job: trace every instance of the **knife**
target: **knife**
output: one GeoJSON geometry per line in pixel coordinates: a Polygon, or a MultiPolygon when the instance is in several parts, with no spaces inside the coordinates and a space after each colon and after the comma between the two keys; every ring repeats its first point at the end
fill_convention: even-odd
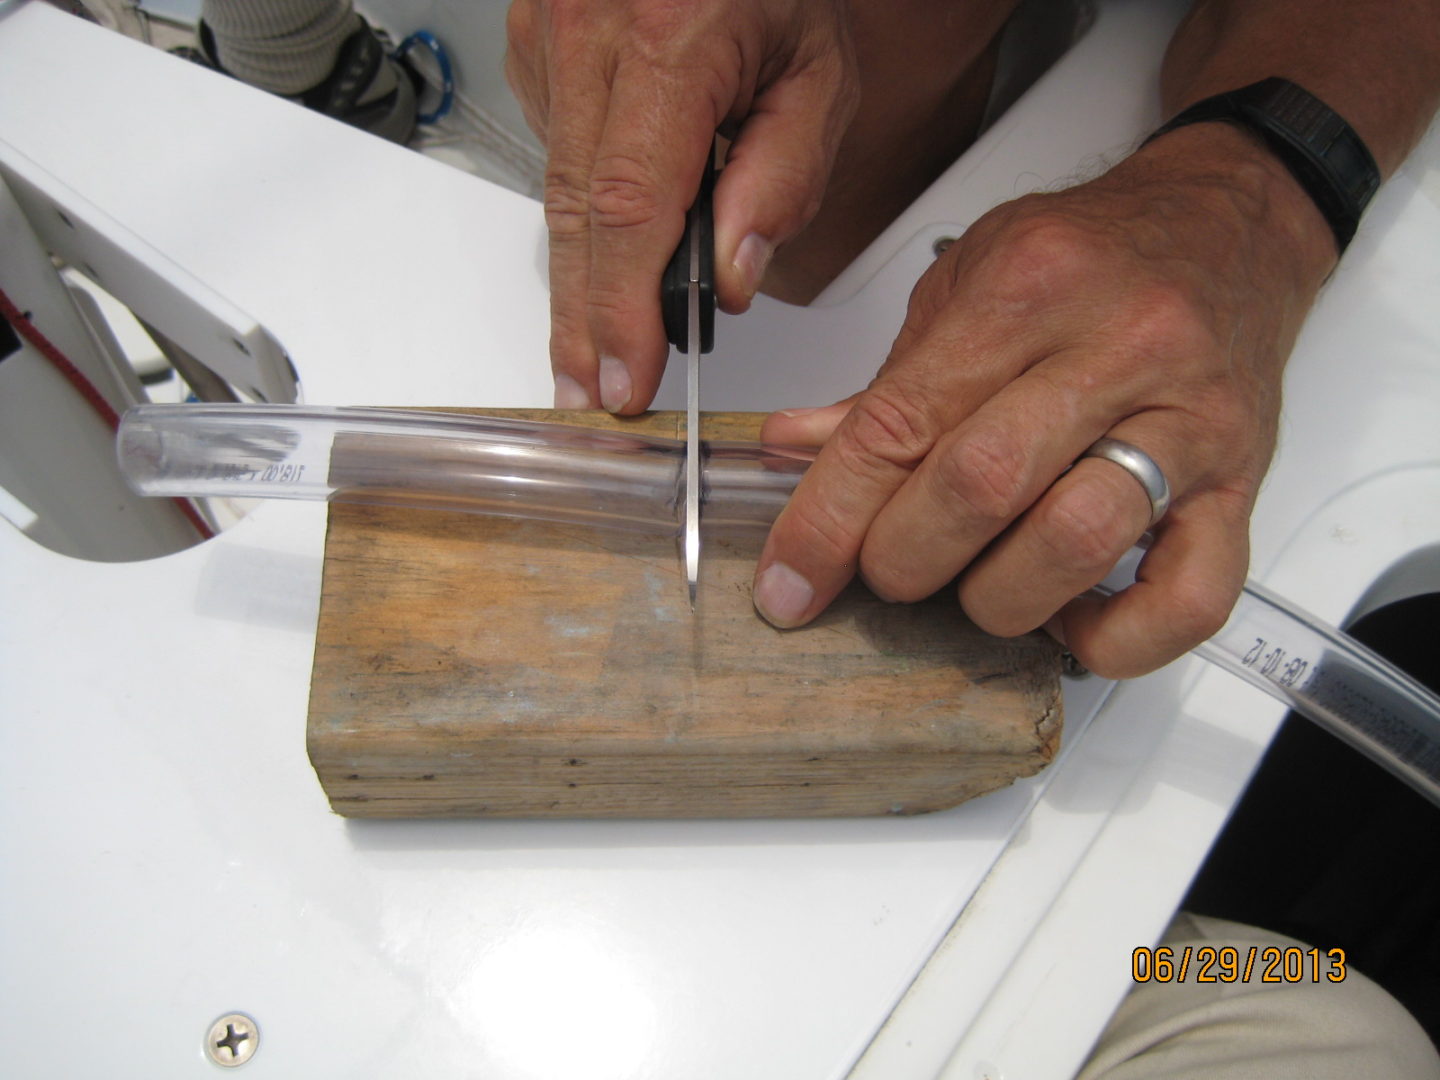
{"type": "Polygon", "coordinates": [[[699,435],[699,357],[713,348],[715,311],[713,190],[715,181],[714,148],[712,144],[695,201],[687,213],[685,232],[662,277],[661,308],[668,341],[687,356],[686,446],[684,464],[684,509],[683,554],[691,611],[696,607],[700,549],[701,451],[699,435]]]}

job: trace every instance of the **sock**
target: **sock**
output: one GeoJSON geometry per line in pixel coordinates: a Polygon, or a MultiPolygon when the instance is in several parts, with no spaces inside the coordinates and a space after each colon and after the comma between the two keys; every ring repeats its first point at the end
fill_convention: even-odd
{"type": "Polygon", "coordinates": [[[212,33],[219,64],[230,76],[276,94],[297,95],[319,84],[332,73],[341,43],[364,24],[353,11],[351,0],[203,0],[202,19],[212,33]]]}

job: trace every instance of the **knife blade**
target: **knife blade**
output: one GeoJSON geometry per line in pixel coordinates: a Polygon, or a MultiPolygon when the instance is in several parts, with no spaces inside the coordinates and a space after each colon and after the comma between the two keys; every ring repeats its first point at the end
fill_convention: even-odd
{"type": "Polygon", "coordinates": [[[697,214],[691,224],[690,280],[688,284],[687,368],[684,558],[690,608],[695,611],[698,583],[700,548],[699,517],[700,512],[699,359],[701,354],[699,265],[700,261],[699,220],[697,214]]]}
{"type": "Polygon", "coordinates": [[[686,354],[686,444],[684,468],[684,518],[682,539],[686,581],[691,611],[696,608],[701,544],[700,525],[702,487],[699,402],[701,354],[713,348],[715,298],[714,289],[713,224],[714,150],[712,145],[695,202],[688,211],[685,231],[662,279],[662,311],[669,341],[686,354]]]}

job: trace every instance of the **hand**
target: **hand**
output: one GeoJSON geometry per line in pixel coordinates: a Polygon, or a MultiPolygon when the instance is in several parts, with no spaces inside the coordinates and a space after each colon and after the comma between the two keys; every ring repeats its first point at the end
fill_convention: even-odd
{"type": "Polygon", "coordinates": [[[804,624],[822,611],[856,571],[884,599],[914,602],[959,576],[958,601],[979,627],[1006,637],[1047,625],[1089,669],[1111,677],[1137,676],[1182,654],[1222,626],[1246,577],[1248,517],[1274,446],[1282,368],[1306,311],[1336,256],[1329,230],[1303,192],[1259,143],[1226,124],[1203,124],[1165,135],[1096,180],[1063,192],[1030,196],[1000,207],[973,225],[920,279],[891,354],[866,392],[828,409],[773,414],[761,435],[767,442],[825,444],[773,529],[756,570],[755,602],[762,615],[782,628],[804,624]],[[1136,480],[1109,461],[1076,458],[1105,434],[1134,444],[1155,459],[1172,486],[1173,506],[1157,527],[1134,586],[1109,598],[1081,594],[1100,581],[1146,529],[1150,504],[1136,480]]]}
{"type": "Polygon", "coordinates": [[[558,408],[587,408],[599,403],[612,412],[642,412],[654,397],[668,352],[659,306],[659,279],[680,238],[716,129],[734,136],[715,194],[717,299],[731,314],[747,309],[773,249],[798,232],[817,210],[837,145],[858,98],[843,0],[696,0],[680,5],[661,0],[516,0],[509,12],[506,72],[530,123],[549,150],[543,202],[550,234],[551,352],[558,408]]]}

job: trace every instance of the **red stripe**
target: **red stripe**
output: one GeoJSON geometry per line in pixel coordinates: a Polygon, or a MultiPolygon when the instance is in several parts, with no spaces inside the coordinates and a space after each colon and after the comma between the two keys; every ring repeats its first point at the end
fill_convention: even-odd
{"type": "MultiPolygon", "coordinates": [[[[28,316],[16,307],[4,291],[0,288],[0,313],[18,333],[43,355],[92,407],[112,431],[118,430],[120,418],[116,411],[81,370],[60,351],[30,320],[28,316]]],[[[179,498],[172,500],[204,540],[214,537],[214,532],[192,504],[179,498]]]]}

